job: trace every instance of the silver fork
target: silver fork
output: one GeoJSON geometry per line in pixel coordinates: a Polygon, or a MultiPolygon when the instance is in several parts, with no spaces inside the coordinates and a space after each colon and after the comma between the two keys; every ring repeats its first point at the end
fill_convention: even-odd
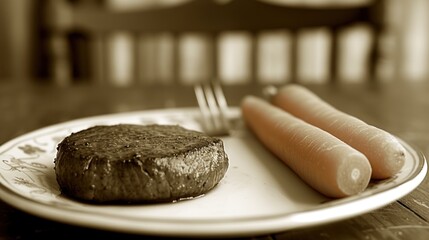
{"type": "Polygon", "coordinates": [[[212,136],[223,136],[229,134],[230,126],[229,121],[227,115],[228,107],[227,102],[221,87],[220,83],[216,81],[205,83],[201,83],[194,86],[194,89],[197,100],[202,116],[202,126],[205,133],[212,136]]]}

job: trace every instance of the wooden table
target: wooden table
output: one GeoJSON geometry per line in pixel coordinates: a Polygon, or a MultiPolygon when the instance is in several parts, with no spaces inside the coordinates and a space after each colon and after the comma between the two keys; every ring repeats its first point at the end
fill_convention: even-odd
{"type": "MultiPolygon", "coordinates": [[[[196,106],[191,87],[117,88],[110,87],[78,86],[67,88],[48,86],[32,86],[4,84],[0,86],[0,144],[27,132],[38,128],[72,119],[102,114],[147,109],[196,106]]],[[[429,83],[396,83],[394,84],[371,84],[320,86],[308,86],[323,98],[337,107],[400,137],[422,151],[425,155],[429,157],[429,83]]],[[[268,236],[253,236],[258,239],[413,239],[429,239],[429,181],[427,177],[417,189],[403,198],[375,211],[350,219],[325,225],[273,234],[268,236]]],[[[0,200],[0,239],[40,239],[44,238],[69,239],[81,239],[85,238],[100,239],[114,237],[120,239],[141,239],[145,236],[123,234],[68,225],[36,217],[15,209],[0,200]]],[[[232,86],[224,88],[230,105],[237,105],[243,96],[250,93],[259,94],[261,89],[257,87],[232,86]]]]}

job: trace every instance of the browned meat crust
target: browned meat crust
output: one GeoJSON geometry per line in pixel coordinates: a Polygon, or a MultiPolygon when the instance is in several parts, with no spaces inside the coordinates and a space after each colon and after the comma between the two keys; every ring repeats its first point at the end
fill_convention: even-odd
{"type": "Polygon", "coordinates": [[[57,180],[63,193],[67,195],[81,200],[101,203],[108,202],[158,202],[171,201],[198,196],[203,194],[215,187],[225,174],[228,167],[228,158],[224,150],[223,143],[220,139],[207,136],[201,133],[170,125],[140,125],[122,124],[109,126],[97,126],[72,134],[64,139],[57,147],[58,152],[55,161],[55,169],[57,180]]]}

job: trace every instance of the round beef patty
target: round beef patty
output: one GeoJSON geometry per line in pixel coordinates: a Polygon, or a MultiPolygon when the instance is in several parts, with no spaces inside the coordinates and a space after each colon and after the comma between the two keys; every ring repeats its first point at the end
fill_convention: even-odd
{"type": "Polygon", "coordinates": [[[216,186],[226,173],[228,166],[228,159],[221,139],[208,136],[202,133],[171,125],[143,125],[121,124],[109,126],[96,126],[71,134],[58,144],[55,162],[55,171],[57,180],[62,192],[66,195],[82,200],[101,203],[108,202],[164,202],[199,196],[216,186]]]}

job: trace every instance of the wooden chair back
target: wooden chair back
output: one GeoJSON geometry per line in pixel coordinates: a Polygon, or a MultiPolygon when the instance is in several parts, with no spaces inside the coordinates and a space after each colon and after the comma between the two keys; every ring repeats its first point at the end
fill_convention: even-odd
{"type": "Polygon", "coordinates": [[[133,67],[128,69],[134,81],[127,84],[167,83],[179,84],[183,77],[183,48],[180,44],[185,34],[190,33],[198,36],[204,40],[204,56],[200,57],[205,63],[198,63],[196,68],[204,68],[205,73],[197,80],[222,79],[219,69],[223,53],[219,49],[219,40],[226,33],[242,33],[250,39],[247,81],[259,82],[258,75],[258,40],[262,34],[269,32],[287,32],[290,39],[290,67],[290,76],[288,81],[299,81],[298,70],[298,36],[301,31],[312,29],[327,29],[330,35],[329,81],[338,81],[338,58],[339,54],[338,37],[344,29],[360,24],[367,26],[371,29],[372,37],[368,53],[367,69],[370,77],[374,76],[378,55],[378,37],[382,30],[383,14],[382,1],[371,1],[365,4],[354,6],[306,6],[282,5],[255,0],[234,0],[221,2],[212,0],[194,0],[180,4],[123,11],[115,11],[100,4],[74,4],[58,1],[48,1],[44,20],[41,25],[45,44],[40,49],[41,74],[47,78],[56,79],[61,85],[82,81],[88,81],[100,84],[112,82],[109,72],[113,66],[109,64],[109,37],[118,32],[122,33],[126,32],[132,48],[130,52],[133,67]],[[150,45],[144,45],[144,39],[154,38],[168,45],[165,55],[164,70],[169,72],[163,75],[164,80],[157,80],[155,76],[146,73],[144,69],[152,69],[155,60],[141,55],[145,50],[151,52],[150,45]]]}

